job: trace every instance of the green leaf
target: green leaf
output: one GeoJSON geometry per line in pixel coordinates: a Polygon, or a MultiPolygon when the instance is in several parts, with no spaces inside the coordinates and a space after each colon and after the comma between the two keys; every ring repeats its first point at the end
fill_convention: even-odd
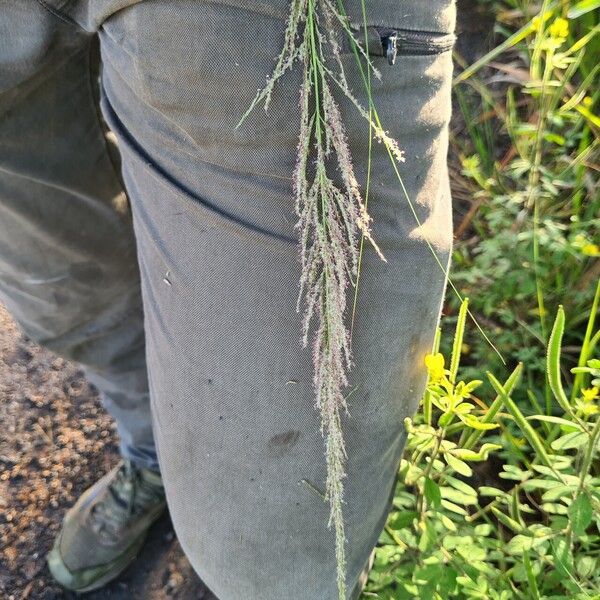
{"type": "Polygon", "coordinates": [[[567,13],[567,17],[570,19],[575,19],[587,13],[600,7],[600,0],[581,0],[571,7],[567,13]]]}
{"type": "Polygon", "coordinates": [[[464,391],[466,394],[470,394],[482,384],[484,382],[481,380],[473,380],[465,384],[464,391]]]}
{"type": "Polygon", "coordinates": [[[530,491],[534,489],[542,489],[546,490],[553,489],[561,484],[555,479],[548,480],[546,479],[533,478],[523,482],[523,489],[530,491]]]}
{"type": "Polygon", "coordinates": [[[583,578],[587,578],[592,576],[596,569],[596,559],[591,556],[582,555],[584,556],[579,556],[576,560],[576,569],[578,574],[583,578]]]}
{"type": "Polygon", "coordinates": [[[450,511],[460,515],[467,516],[468,512],[463,508],[457,505],[452,502],[442,499],[441,503],[443,507],[450,511]]]}
{"type": "Polygon", "coordinates": [[[438,422],[441,427],[445,427],[450,424],[454,417],[454,413],[445,413],[440,416],[438,422]]]}
{"type": "Polygon", "coordinates": [[[518,522],[511,518],[495,507],[492,507],[492,512],[498,519],[501,522],[507,527],[516,533],[521,533],[524,529],[518,522]]]}
{"type": "Polygon", "coordinates": [[[567,507],[562,503],[555,503],[543,502],[540,506],[541,510],[549,514],[558,515],[567,515],[567,507]]]}
{"type": "Polygon", "coordinates": [[[528,536],[520,534],[513,537],[506,546],[506,551],[510,554],[516,555],[520,555],[524,552],[532,549],[534,540],[533,538],[528,536]]]}
{"type": "Polygon", "coordinates": [[[498,428],[499,426],[498,424],[490,423],[486,423],[481,421],[476,417],[472,415],[467,415],[460,418],[464,423],[470,427],[479,431],[486,431],[498,428]]]}
{"type": "Polygon", "coordinates": [[[571,464],[571,462],[560,464],[558,459],[570,458],[568,457],[558,457],[555,455],[552,457],[553,461],[553,467],[551,468],[544,465],[532,464],[531,469],[548,477],[564,483],[568,483],[567,478],[574,478],[573,481],[578,479],[573,475],[562,474],[562,478],[557,472],[557,470],[568,468],[571,464]]]}
{"type": "Polygon", "coordinates": [[[565,538],[561,537],[551,543],[552,551],[556,568],[559,574],[568,577],[572,577],[573,564],[569,544],[565,538]]]}
{"type": "Polygon", "coordinates": [[[474,488],[463,481],[454,477],[450,475],[446,475],[446,482],[453,487],[458,490],[470,496],[477,497],[477,492],[474,488]]]}
{"type": "Polygon", "coordinates": [[[501,497],[506,496],[506,492],[498,488],[490,486],[479,486],[479,493],[481,496],[492,497],[496,496],[501,497]]]}
{"type": "Polygon", "coordinates": [[[429,565],[419,568],[414,571],[413,580],[417,583],[423,585],[435,581],[441,577],[443,571],[443,567],[438,564],[434,565],[429,565]]]}
{"type": "Polygon", "coordinates": [[[469,478],[472,474],[472,470],[467,463],[466,463],[452,455],[450,452],[445,452],[443,456],[449,466],[457,472],[469,478]]]}
{"type": "Polygon", "coordinates": [[[536,420],[558,424],[568,429],[574,430],[583,431],[582,427],[578,424],[563,418],[553,416],[541,415],[535,415],[526,417],[529,420],[536,420]]]}
{"type": "Polygon", "coordinates": [[[550,502],[556,500],[572,493],[577,489],[577,485],[559,485],[554,488],[548,491],[543,494],[542,499],[545,502],[550,502]]]}
{"type": "Polygon", "coordinates": [[[593,513],[593,509],[590,500],[586,494],[580,494],[574,502],[570,506],[568,512],[574,533],[578,536],[584,535],[586,530],[592,521],[593,513]]]}
{"type": "Polygon", "coordinates": [[[582,555],[584,556],[579,556],[576,560],[576,568],[577,572],[581,577],[586,578],[590,577],[594,573],[596,569],[596,559],[591,556],[582,555]]]}
{"type": "Polygon", "coordinates": [[[588,435],[579,431],[575,431],[567,434],[553,441],[551,445],[553,449],[558,451],[576,448],[579,448],[587,444],[589,437],[588,435]]]}
{"type": "Polygon", "coordinates": [[[443,514],[440,514],[440,519],[444,527],[450,531],[456,532],[457,531],[457,527],[455,523],[447,516],[443,514]]]}
{"type": "Polygon", "coordinates": [[[490,536],[494,530],[492,526],[488,523],[484,523],[477,525],[474,529],[475,535],[479,537],[483,537],[490,536]]]}
{"type": "Polygon", "coordinates": [[[520,469],[514,465],[506,464],[502,466],[503,471],[499,472],[499,477],[503,479],[508,479],[518,481],[522,481],[528,478],[531,472],[520,469]]]}
{"type": "Polygon", "coordinates": [[[470,495],[449,487],[445,487],[441,489],[441,492],[443,499],[452,501],[458,504],[465,505],[475,505],[477,502],[477,496],[470,495]]]}
{"type": "Polygon", "coordinates": [[[414,511],[400,511],[393,514],[390,518],[388,522],[388,526],[392,529],[396,531],[403,529],[412,525],[413,520],[418,517],[418,513],[414,511]]]}
{"type": "Polygon", "coordinates": [[[460,545],[457,547],[457,551],[465,560],[470,561],[478,561],[485,560],[486,556],[486,552],[485,549],[474,544],[472,545],[460,545]]]}
{"type": "Polygon", "coordinates": [[[443,538],[442,543],[443,547],[448,550],[454,550],[459,544],[464,543],[467,539],[471,539],[473,538],[462,537],[458,535],[447,535],[443,538]]]}
{"type": "Polygon", "coordinates": [[[424,484],[424,494],[430,505],[437,509],[441,507],[441,503],[442,497],[438,484],[428,477],[426,477],[424,484]]]}
{"type": "Polygon", "coordinates": [[[418,544],[418,549],[424,553],[430,550],[433,544],[435,544],[437,540],[437,533],[431,522],[428,520],[424,520],[424,526],[421,537],[418,544]]]}

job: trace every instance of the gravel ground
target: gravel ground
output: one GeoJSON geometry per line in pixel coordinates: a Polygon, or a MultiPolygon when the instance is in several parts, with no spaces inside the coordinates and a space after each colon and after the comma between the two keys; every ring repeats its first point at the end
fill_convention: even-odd
{"type": "MultiPolygon", "coordinates": [[[[64,513],[81,493],[118,462],[118,449],[113,424],[101,407],[95,389],[87,383],[78,367],[42,349],[23,336],[4,309],[0,306],[0,597],[4,600],[42,600],[74,599],[79,596],[64,591],[52,581],[44,559],[59,528],[64,513]]],[[[178,599],[187,600],[217,600],[205,588],[185,558],[175,537],[167,515],[153,527],[140,557],[119,579],[102,590],[85,595],[85,599],[146,600],[178,599]]]]}

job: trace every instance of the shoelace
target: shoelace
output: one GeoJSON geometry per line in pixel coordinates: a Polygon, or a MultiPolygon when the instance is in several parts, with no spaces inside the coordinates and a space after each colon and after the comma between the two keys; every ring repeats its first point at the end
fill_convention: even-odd
{"type": "Polygon", "coordinates": [[[150,504],[160,499],[159,489],[145,481],[140,472],[130,461],[124,461],[110,485],[104,498],[96,504],[90,514],[90,525],[94,531],[103,537],[108,543],[118,541],[120,532],[133,517],[144,510],[150,504]]]}

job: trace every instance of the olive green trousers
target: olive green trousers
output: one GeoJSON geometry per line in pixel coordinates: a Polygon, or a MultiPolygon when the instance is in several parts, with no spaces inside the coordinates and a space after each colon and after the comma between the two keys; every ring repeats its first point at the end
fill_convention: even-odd
{"type": "MultiPolygon", "coordinates": [[[[292,185],[299,121],[299,68],[288,75],[275,92],[269,113],[256,109],[239,129],[235,127],[275,64],[283,42],[289,0],[0,0],[0,296],[31,338],[84,365],[118,424],[124,455],[151,469],[160,464],[176,534],[196,571],[221,600],[332,600],[337,598],[333,533],[327,526],[329,508],[320,495],[325,479],[324,443],[314,399],[311,352],[301,346],[301,316],[295,311],[300,273],[292,185]]],[[[418,226],[382,145],[374,144],[369,205],[374,236],[388,261],[383,263],[369,247],[365,248],[352,341],[354,356],[347,415],[342,418],[348,453],[345,501],[349,587],[354,587],[385,522],[405,437],[403,419],[416,411],[425,383],[424,356],[432,346],[446,279],[431,250],[447,265],[451,248],[451,208],[446,161],[452,65],[448,42],[455,24],[452,0],[367,0],[367,20],[372,35],[397,34],[398,58],[390,66],[383,50],[372,58],[382,77],[373,81],[373,97],[385,128],[406,153],[400,172],[422,225],[418,226]]],[[[346,98],[338,98],[359,180],[366,182],[369,126],[346,98]]],[[[357,99],[367,103],[353,54],[347,49],[342,59],[357,99]]],[[[345,0],[352,23],[362,23],[360,0],[345,0]]]]}

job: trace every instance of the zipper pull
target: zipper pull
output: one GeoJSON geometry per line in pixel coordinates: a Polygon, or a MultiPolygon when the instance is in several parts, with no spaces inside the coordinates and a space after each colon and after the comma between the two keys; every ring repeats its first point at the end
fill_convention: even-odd
{"type": "Polygon", "coordinates": [[[382,45],[389,65],[394,65],[396,60],[397,54],[397,32],[392,32],[394,33],[390,33],[381,39],[382,45]]]}

